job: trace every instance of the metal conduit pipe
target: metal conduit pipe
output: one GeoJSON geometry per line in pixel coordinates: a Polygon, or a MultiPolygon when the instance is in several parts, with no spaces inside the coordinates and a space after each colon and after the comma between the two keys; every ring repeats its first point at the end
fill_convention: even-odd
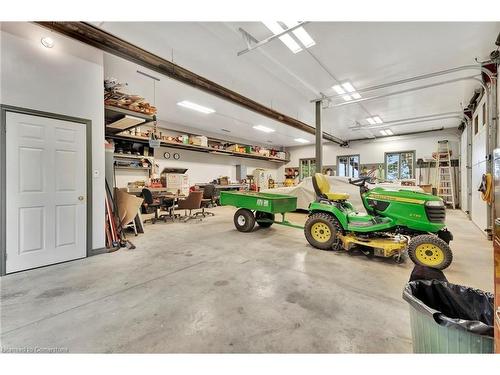
{"type": "Polygon", "coordinates": [[[436,121],[447,119],[461,119],[464,117],[462,116],[454,115],[456,116],[448,116],[437,118],[432,118],[419,120],[402,122],[390,123],[386,123],[374,126],[359,127],[353,128],[348,128],[352,131],[371,130],[376,130],[381,128],[394,127],[414,124],[427,122],[436,121]]]}
{"type": "Polygon", "coordinates": [[[467,80],[476,79],[477,77],[476,75],[472,76],[463,77],[435,83],[425,85],[406,89],[384,94],[382,94],[370,97],[363,98],[342,103],[330,105],[325,108],[330,108],[341,107],[347,105],[355,104],[361,102],[379,99],[382,98],[401,94],[415,91],[422,90],[428,88],[440,86],[451,83],[467,80]]]}
{"type": "Polygon", "coordinates": [[[348,144],[352,142],[366,141],[371,140],[375,140],[384,138],[397,137],[411,135],[422,134],[426,133],[442,131],[446,129],[450,129],[451,128],[447,128],[441,127],[442,128],[419,131],[410,132],[398,134],[396,134],[388,136],[378,136],[371,138],[360,138],[347,140],[346,143],[348,144]]]}
{"type": "MultiPolygon", "coordinates": [[[[494,79],[494,75],[491,71],[484,67],[480,65],[465,65],[444,70],[420,75],[407,78],[391,82],[373,86],[365,88],[357,89],[356,92],[361,93],[366,92],[373,91],[385,88],[418,81],[444,75],[449,74],[460,71],[471,70],[476,69],[487,75],[490,80],[494,79]]],[[[325,97],[322,99],[333,99],[340,98],[345,94],[334,95],[325,97]]],[[[319,99],[314,99],[310,101],[313,102],[319,99]]]]}
{"type": "MultiPolygon", "coordinates": [[[[365,128],[384,126],[390,124],[404,122],[417,120],[431,118],[436,118],[444,116],[463,116],[463,112],[455,111],[453,112],[447,112],[436,114],[427,115],[419,116],[408,118],[401,119],[385,122],[382,124],[378,124],[362,126],[365,128]]],[[[349,127],[352,129],[358,128],[363,125],[358,125],[349,127]]]]}

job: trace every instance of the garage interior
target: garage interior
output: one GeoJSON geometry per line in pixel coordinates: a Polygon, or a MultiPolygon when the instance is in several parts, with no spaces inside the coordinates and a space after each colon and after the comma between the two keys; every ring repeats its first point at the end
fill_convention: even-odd
{"type": "MultiPolygon", "coordinates": [[[[495,201],[500,173],[497,70],[499,62],[500,22],[0,22],[1,182],[1,348],[57,348],[72,353],[416,353],[408,302],[401,295],[419,261],[434,270],[449,262],[442,271],[449,282],[491,293],[497,312],[500,298],[500,248],[495,248],[497,232],[495,201]],[[338,226],[324,230],[344,234],[328,249],[315,248],[314,241],[322,242],[323,227],[311,222],[311,202],[332,207],[350,202],[354,211],[365,217],[364,185],[381,200],[423,206],[420,196],[446,206],[446,230],[421,229],[418,235],[437,238],[444,243],[441,230],[451,233],[450,254],[428,255],[408,254],[412,239],[400,221],[379,237],[405,243],[396,253],[365,245],[374,237],[358,235],[358,243],[344,252],[349,232],[338,226]],[[244,230],[250,219],[234,212],[270,212],[273,196],[293,203],[293,209],[273,212],[244,230]],[[263,211],[237,203],[251,197],[263,211]],[[329,192],[321,190],[320,178],[327,181],[329,192]],[[350,183],[361,179],[361,187],[350,183]]],[[[494,327],[490,348],[500,353],[499,322],[494,327]]],[[[383,209],[373,208],[379,216],[368,225],[385,225],[383,209]]],[[[428,220],[410,212],[408,220],[428,220]]],[[[345,216],[355,224],[355,214],[345,216]]]]}

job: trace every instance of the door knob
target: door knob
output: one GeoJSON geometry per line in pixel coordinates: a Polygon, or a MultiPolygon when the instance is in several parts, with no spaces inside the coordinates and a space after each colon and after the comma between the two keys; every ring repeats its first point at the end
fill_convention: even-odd
{"type": "Polygon", "coordinates": [[[78,200],[83,201],[84,200],[84,196],[80,196],[79,195],[78,200]]]}

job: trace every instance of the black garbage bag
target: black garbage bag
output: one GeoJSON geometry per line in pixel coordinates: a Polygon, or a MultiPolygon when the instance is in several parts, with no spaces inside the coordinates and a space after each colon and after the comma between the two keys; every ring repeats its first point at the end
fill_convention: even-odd
{"type": "Polygon", "coordinates": [[[411,274],[409,281],[422,280],[433,280],[448,281],[446,277],[442,271],[431,267],[420,265],[415,265],[411,274]]]}
{"type": "Polygon", "coordinates": [[[420,312],[432,317],[439,325],[447,327],[453,327],[484,336],[494,337],[494,331],[493,325],[494,321],[494,307],[493,303],[494,299],[493,294],[476,289],[437,280],[416,280],[408,283],[404,289],[403,294],[403,299],[420,312]]]}

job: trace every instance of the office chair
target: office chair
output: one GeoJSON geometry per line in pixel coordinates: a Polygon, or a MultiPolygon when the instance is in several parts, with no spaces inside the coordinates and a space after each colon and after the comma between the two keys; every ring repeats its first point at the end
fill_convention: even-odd
{"type": "Polygon", "coordinates": [[[202,212],[196,212],[195,215],[200,215],[204,217],[211,215],[211,216],[215,216],[216,215],[212,212],[205,211],[205,208],[214,207],[216,203],[215,202],[217,190],[214,184],[206,184],[203,190],[203,195],[201,203],[202,212]]]}
{"type": "Polygon", "coordinates": [[[145,223],[150,221],[153,225],[157,220],[161,219],[158,216],[158,211],[161,205],[160,201],[153,198],[152,192],[148,189],[143,187],[142,191],[142,195],[144,199],[143,206],[145,213],[151,213],[151,209],[155,210],[154,211],[155,216],[153,218],[144,220],[144,224],[145,223]]]}
{"type": "Polygon", "coordinates": [[[179,215],[175,214],[174,211],[176,207],[174,198],[170,198],[166,197],[162,200],[161,208],[162,208],[169,213],[165,214],[161,214],[158,218],[165,221],[166,223],[167,219],[171,219],[173,223],[178,216],[179,218],[179,215]]]}
{"type": "Polygon", "coordinates": [[[199,209],[201,208],[201,203],[203,195],[203,191],[193,191],[189,193],[187,198],[183,200],[179,200],[176,209],[185,211],[185,214],[183,220],[185,222],[192,219],[197,218],[196,214],[192,215],[192,210],[199,209]],[[186,214],[189,209],[189,215],[186,214]]]}

